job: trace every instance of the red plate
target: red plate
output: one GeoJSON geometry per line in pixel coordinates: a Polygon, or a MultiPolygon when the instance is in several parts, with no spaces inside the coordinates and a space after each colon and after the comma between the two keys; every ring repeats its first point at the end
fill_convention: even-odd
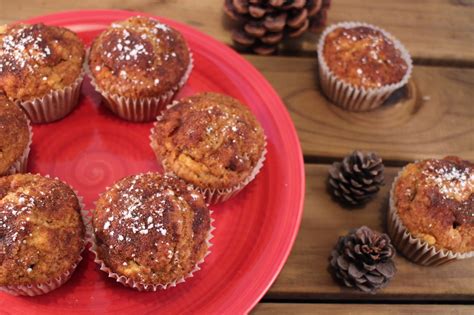
{"type": "MultiPolygon", "coordinates": [[[[14,297],[0,292],[0,310],[15,313],[125,313],[138,314],[148,312],[177,313],[247,313],[261,298],[275,279],[286,260],[296,236],[301,218],[304,196],[305,179],[301,148],[292,122],[281,100],[271,86],[256,69],[231,49],[188,26],[163,18],[159,19],[181,31],[194,53],[195,66],[189,81],[177,97],[187,96],[200,91],[213,91],[225,93],[239,99],[249,106],[263,126],[268,139],[267,159],[261,172],[253,182],[233,200],[213,207],[216,230],[211,254],[194,277],[174,288],[152,293],[140,293],[116,283],[99,270],[88,252],[69,282],[57,290],[40,297],[14,297]]],[[[34,126],[34,136],[29,171],[58,177],[72,185],[84,198],[87,207],[91,208],[99,193],[118,179],[131,174],[159,169],[149,145],[148,136],[152,123],[142,124],[131,123],[118,119],[100,105],[101,100],[86,78],[79,107],[71,115],[56,123],[34,126]]],[[[137,14],[124,11],[76,11],[56,14],[32,19],[26,22],[65,26],[75,31],[87,44],[113,21],[121,20],[137,14]]]]}

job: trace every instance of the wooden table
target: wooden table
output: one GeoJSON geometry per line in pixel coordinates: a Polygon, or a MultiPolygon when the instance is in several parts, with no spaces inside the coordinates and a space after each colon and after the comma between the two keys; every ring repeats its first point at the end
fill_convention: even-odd
{"type": "MultiPolygon", "coordinates": [[[[385,289],[373,295],[343,288],[334,282],[327,271],[329,253],[338,236],[350,229],[364,224],[378,230],[384,230],[383,213],[387,209],[388,189],[394,176],[403,164],[416,159],[456,155],[474,161],[474,1],[466,0],[449,1],[373,0],[334,0],[329,15],[329,23],[347,20],[361,20],[381,26],[391,32],[405,44],[414,58],[415,69],[405,95],[395,105],[368,113],[348,113],[332,105],[321,95],[315,73],[316,63],[315,44],[318,34],[307,34],[302,39],[288,43],[278,56],[265,57],[245,55],[267,78],[281,96],[292,116],[302,144],[306,166],[307,186],[304,214],[300,232],[288,261],[275,283],[254,311],[255,314],[293,313],[370,314],[396,314],[400,313],[433,314],[474,314],[474,259],[458,262],[440,267],[428,268],[415,265],[400,256],[396,257],[398,272],[391,284],[385,289]],[[343,208],[331,199],[325,189],[327,170],[331,163],[356,149],[377,151],[384,159],[386,166],[386,185],[373,201],[363,208],[351,211],[343,208]]],[[[0,24],[63,10],[111,8],[142,11],[171,18],[191,25],[230,45],[229,25],[222,12],[222,1],[202,0],[153,1],[137,0],[95,0],[65,1],[59,0],[37,1],[16,0],[0,2],[0,24]]]]}

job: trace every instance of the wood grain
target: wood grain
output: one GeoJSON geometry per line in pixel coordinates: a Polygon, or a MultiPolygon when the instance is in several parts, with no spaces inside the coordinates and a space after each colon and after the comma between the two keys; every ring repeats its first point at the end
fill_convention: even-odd
{"type": "Polygon", "coordinates": [[[316,156],[320,158],[340,158],[356,148],[376,151],[385,159],[395,161],[406,161],[431,157],[442,157],[446,155],[457,155],[474,161],[474,107],[472,103],[474,80],[474,69],[416,66],[408,90],[408,95],[395,104],[371,112],[361,113],[351,113],[331,104],[320,92],[316,74],[317,64],[316,59],[304,58],[247,56],[248,60],[254,64],[266,77],[282,98],[289,110],[298,132],[305,156],[316,156]]]}
{"type": "Polygon", "coordinates": [[[448,305],[392,305],[382,304],[378,305],[356,304],[345,305],[337,304],[298,304],[264,303],[259,303],[251,314],[258,315],[272,315],[274,314],[289,315],[297,314],[302,315],[318,314],[345,315],[357,315],[361,314],[368,315],[386,315],[405,314],[428,315],[444,315],[448,314],[457,315],[469,315],[474,313],[474,306],[448,305]]]}
{"type": "MultiPolygon", "coordinates": [[[[416,60],[431,63],[474,65],[474,3],[470,1],[460,1],[437,0],[421,1],[401,0],[397,1],[387,0],[334,0],[329,13],[329,23],[352,20],[364,21],[378,25],[386,29],[400,39],[407,47],[416,60]]],[[[44,1],[22,0],[2,1],[0,9],[0,23],[4,23],[59,11],[85,9],[122,9],[135,10],[165,16],[194,26],[201,30],[226,43],[231,44],[229,28],[232,24],[224,18],[222,11],[222,0],[204,0],[198,1],[190,0],[162,1],[144,0],[104,0],[100,1],[92,0],[73,1],[53,0],[44,1]]],[[[289,41],[281,51],[285,54],[314,54],[318,34],[311,34],[307,33],[302,39],[289,41]]]]}
{"type": "Polygon", "coordinates": [[[299,233],[291,254],[278,278],[266,296],[266,300],[279,299],[348,300],[363,300],[434,301],[474,301],[474,259],[455,262],[438,267],[424,267],[411,263],[398,254],[395,261],[398,272],[388,287],[373,295],[339,286],[332,278],[328,270],[328,257],[339,236],[347,233],[350,229],[364,225],[379,231],[384,231],[385,217],[388,200],[388,192],[393,179],[399,168],[386,168],[385,177],[387,183],[374,199],[363,208],[350,210],[342,207],[332,199],[326,190],[327,169],[330,165],[306,165],[306,195],[304,213],[299,233]]]}

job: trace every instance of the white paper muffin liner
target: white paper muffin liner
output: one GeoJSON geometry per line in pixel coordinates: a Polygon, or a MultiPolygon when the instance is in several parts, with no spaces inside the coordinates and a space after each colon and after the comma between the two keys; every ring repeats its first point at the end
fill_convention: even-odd
{"type": "Polygon", "coordinates": [[[175,96],[188,80],[193,68],[193,56],[190,51],[189,60],[189,65],[178,84],[166,92],[159,96],[155,97],[131,98],[109,93],[99,87],[89,69],[88,73],[91,80],[91,84],[99,94],[101,94],[105,101],[104,104],[116,115],[123,119],[134,122],[144,122],[153,121],[166,106],[172,101],[175,96]]]}
{"type": "MultiPolygon", "coordinates": [[[[183,283],[189,278],[193,277],[195,272],[200,271],[200,264],[202,264],[207,256],[211,253],[210,249],[212,246],[211,240],[213,236],[212,232],[216,229],[213,225],[214,219],[210,216],[210,228],[206,239],[207,251],[201,260],[197,262],[193,269],[186,275],[174,281],[163,284],[148,284],[135,281],[123,275],[113,272],[99,256],[95,235],[92,224],[92,220],[88,220],[89,240],[91,246],[89,250],[94,254],[94,262],[100,266],[100,270],[108,274],[108,277],[125,286],[141,291],[156,291],[160,289],[165,290],[169,288],[174,287],[178,284],[183,283]]],[[[210,210],[210,215],[214,212],[210,210]]]]}
{"type": "Polygon", "coordinates": [[[322,34],[317,45],[317,49],[319,69],[319,79],[322,90],[327,97],[338,106],[350,111],[368,111],[376,108],[382,105],[385,100],[396,90],[407,84],[412,72],[412,60],[406,48],[392,35],[379,27],[370,24],[359,22],[342,22],[327,27],[322,34]],[[332,73],[324,59],[323,51],[326,37],[329,33],[338,28],[353,28],[363,26],[375,29],[383,33],[387,38],[391,40],[396,48],[401,52],[401,56],[405,61],[407,65],[407,69],[405,74],[400,82],[383,86],[379,88],[366,89],[354,86],[345,82],[332,73]]]}
{"type": "Polygon", "coordinates": [[[266,148],[266,141],[265,143],[265,149],[263,150],[261,158],[257,162],[254,168],[248,177],[247,176],[243,182],[233,187],[225,189],[220,189],[202,188],[194,186],[196,190],[200,191],[204,196],[207,203],[211,205],[223,202],[228,200],[235,196],[247,186],[250,182],[254,180],[262,168],[265,160],[267,151],[266,148]]]}
{"type": "MultiPolygon", "coordinates": [[[[260,158],[251,172],[242,182],[230,188],[223,189],[203,188],[198,186],[191,183],[190,184],[203,195],[207,204],[211,205],[219,203],[226,201],[235,196],[247,186],[258,174],[261,170],[266,159],[267,149],[266,150],[267,145],[266,136],[265,139],[264,149],[260,158]]],[[[158,121],[154,123],[150,131],[150,145],[153,151],[156,152],[158,148],[155,147],[153,143],[154,131],[157,122],[161,120],[163,116],[163,114],[155,118],[158,121]]],[[[165,164],[164,161],[160,161],[165,173],[178,177],[175,173],[168,169],[165,164]]],[[[166,106],[166,110],[175,106],[180,102],[174,101],[173,103],[166,106]]]]}
{"type": "MultiPolygon", "coordinates": [[[[9,294],[17,296],[33,296],[42,295],[50,292],[58,288],[67,282],[71,277],[77,267],[83,258],[81,254],[85,248],[87,241],[88,234],[87,233],[87,223],[84,218],[89,217],[85,208],[83,201],[83,197],[79,195],[77,191],[73,189],[74,192],[79,202],[80,208],[80,212],[81,216],[85,229],[85,233],[84,244],[79,254],[77,261],[71,265],[71,268],[59,276],[44,283],[37,284],[31,285],[20,285],[0,286],[0,290],[9,294]]],[[[66,183],[61,181],[69,187],[72,187],[66,183]]],[[[47,175],[43,177],[51,178],[47,175]]],[[[55,177],[54,179],[60,180],[59,178],[55,177]]]]}
{"type": "Polygon", "coordinates": [[[23,153],[17,161],[15,161],[5,174],[6,175],[10,175],[18,173],[23,173],[27,171],[28,160],[32,142],[33,132],[29,119],[27,118],[28,127],[29,133],[29,139],[26,147],[23,153]]]}
{"type": "Polygon", "coordinates": [[[77,106],[84,76],[84,71],[82,71],[76,80],[69,86],[62,89],[51,91],[44,96],[43,97],[25,101],[16,101],[16,104],[22,107],[29,117],[32,123],[47,123],[59,120],[66,116],[77,106]]]}
{"type": "Polygon", "coordinates": [[[396,206],[396,200],[394,192],[396,184],[403,171],[403,168],[394,180],[390,192],[389,209],[387,219],[387,224],[388,232],[394,245],[406,258],[415,263],[426,266],[437,266],[447,263],[451,261],[464,259],[474,257],[474,251],[463,253],[457,253],[450,250],[438,249],[434,246],[427,243],[427,242],[413,236],[404,225],[398,214],[396,206]]]}

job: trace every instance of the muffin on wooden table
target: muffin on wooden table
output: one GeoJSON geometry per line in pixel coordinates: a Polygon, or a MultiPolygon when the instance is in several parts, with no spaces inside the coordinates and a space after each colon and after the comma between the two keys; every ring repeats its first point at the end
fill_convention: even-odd
{"type": "Polygon", "coordinates": [[[406,84],[411,74],[412,66],[411,57],[402,44],[389,33],[375,26],[363,23],[351,22],[343,22],[328,27],[322,34],[318,44],[319,77],[322,90],[327,97],[336,104],[347,110],[354,111],[366,111],[379,107],[393,92],[406,84]]]}
{"type": "Polygon", "coordinates": [[[231,97],[215,93],[200,93],[173,103],[158,119],[151,131],[151,146],[165,171],[172,173],[190,183],[204,194],[208,203],[215,203],[224,201],[235,195],[253,180],[262,167],[266,151],[266,142],[263,130],[256,118],[246,107],[237,100],[231,97]]]}
{"type": "Polygon", "coordinates": [[[4,175],[8,175],[21,172],[25,172],[27,167],[32,137],[32,131],[28,120],[25,114],[18,106],[11,102],[4,96],[0,94],[0,176],[4,175]]]}
{"type": "Polygon", "coordinates": [[[104,98],[109,109],[122,118],[138,122],[154,120],[164,106],[170,103],[177,92],[186,83],[192,68],[192,57],[186,42],[181,34],[174,29],[151,18],[141,17],[132,17],[124,21],[115,23],[96,38],[92,45],[88,61],[92,82],[96,89],[104,98]]]}
{"type": "Polygon", "coordinates": [[[61,119],[71,112],[77,104],[83,77],[83,67],[85,52],[83,43],[75,33],[65,28],[40,24],[27,25],[21,24],[4,26],[0,28],[0,92],[5,94],[9,99],[21,105],[33,123],[45,123],[61,119]]]}
{"type": "Polygon", "coordinates": [[[425,160],[409,164],[399,173],[392,186],[388,219],[388,227],[393,243],[408,259],[423,265],[439,265],[452,260],[474,257],[474,164],[456,157],[447,157],[441,160],[433,159],[425,160]]]}
{"type": "Polygon", "coordinates": [[[101,195],[97,202],[92,221],[94,232],[92,251],[96,254],[96,262],[101,265],[101,269],[118,282],[141,291],[156,291],[159,287],[164,289],[174,286],[193,274],[209,252],[211,233],[211,220],[210,213],[202,196],[178,178],[161,175],[157,173],[148,173],[127,177],[119,181],[101,195]]]}
{"type": "Polygon", "coordinates": [[[59,287],[69,279],[81,259],[81,253],[84,247],[84,235],[85,231],[80,212],[81,204],[73,190],[68,186],[59,180],[30,174],[17,174],[0,178],[0,290],[16,295],[38,295],[46,293],[59,287]]]}

